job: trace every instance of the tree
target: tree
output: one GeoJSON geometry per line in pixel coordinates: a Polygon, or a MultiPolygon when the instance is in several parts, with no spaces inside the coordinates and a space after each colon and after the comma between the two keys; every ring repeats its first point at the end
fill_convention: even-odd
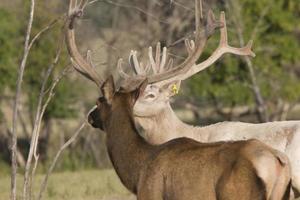
{"type": "MultiPolygon", "coordinates": [[[[231,0],[219,6],[228,9],[227,16],[231,22],[229,25],[232,39],[236,39],[236,43],[240,43],[239,30],[246,39],[250,38],[254,38],[254,51],[258,54],[256,58],[251,60],[255,73],[256,79],[267,108],[271,120],[283,119],[282,116],[286,116],[294,104],[299,101],[300,88],[298,71],[300,66],[299,60],[300,52],[299,38],[296,33],[296,29],[299,19],[299,5],[295,5],[294,1],[285,0],[275,1],[257,1],[245,0],[241,1],[231,0]]],[[[232,107],[245,105],[249,105],[251,110],[256,110],[255,97],[251,89],[253,85],[245,60],[237,60],[236,58],[226,57],[221,61],[217,63],[215,66],[193,78],[189,83],[191,93],[196,94],[196,101],[205,102],[210,102],[221,107],[232,107]]]]}

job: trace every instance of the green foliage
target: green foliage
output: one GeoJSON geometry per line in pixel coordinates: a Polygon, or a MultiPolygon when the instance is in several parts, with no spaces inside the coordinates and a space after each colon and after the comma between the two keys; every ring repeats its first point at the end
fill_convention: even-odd
{"type": "MultiPolygon", "coordinates": [[[[293,6],[295,1],[285,0],[280,0],[272,4],[268,1],[252,1],[244,0],[246,12],[244,13],[243,17],[250,16],[260,16],[260,13],[268,6],[270,6],[269,11],[262,21],[261,29],[255,39],[255,49],[258,55],[253,61],[257,70],[260,83],[264,89],[264,96],[269,102],[280,98],[288,102],[296,101],[299,97],[299,77],[295,76],[295,71],[299,68],[300,46],[300,42],[295,33],[299,20],[300,6],[293,6]]],[[[251,33],[251,28],[255,27],[257,21],[253,20],[252,23],[249,19],[248,21],[245,32],[251,33]]]]}
{"type": "MultiPolygon", "coordinates": [[[[231,0],[233,6],[229,6],[227,17],[229,33],[229,42],[235,46],[239,46],[237,31],[234,21],[234,17],[238,17],[238,22],[242,28],[245,41],[249,40],[252,35],[254,30],[256,30],[254,37],[254,51],[258,56],[252,60],[257,80],[263,96],[267,103],[274,103],[279,99],[291,103],[297,101],[300,96],[300,84],[299,77],[296,72],[299,68],[300,46],[300,41],[299,37],[296,33],[300,17],[300,6],[294,0],[279,0],[270,4],[273,1],[265,0],[256,1],[250,0],[245,0],[239,1],[235,0],[231,0]],[[266,15],[261,19],[261,14],[268,8],[266,15]]],[[[230,105],[233,103],[241,105],[250,104],[254,104],[254,98],[250,86],[250,75],[245,62],[240,58],[231,55],[226,57],[209,69],[194,77],[188,82],[188,86],[191,88],[190,92],[196,95],[199,100],[211,101],[214,97],[219,103],[230,105]]],[[[210,47],[206,54],[209,54],[216,47],[210,47]]],[[[219,38],[212,38],[210,44],[214,43],[219,38]]]]}
{"type": "MultiPolygon", "coordinates": [[[[0,60],[0,98],[5,88],[10,89],[7,91],[14,91],[16,82],[19,63],[20,62],[23,51],[24,38],[28,21],[28,13],[30,2],[25,2],[18,4],[23,6],[27,9],[19,8],[20,7],[13,8],[8,6],[6,7],[0,8],[0,60]]],[[[45,72],[47,69],[53,62],[59,45],[61,45],[63,35],[62,30],[63,23],[60,22],[48,31],[42,34],[40,38],[35,42],[29,54],[24,77],[23,86],[23,90],[26,97],[23,99],[28,99],[27,105],[32,113],[35,111],[40,90],[44,77],[45,72]]],[[[79,88],[73,87],[73,82],[66,77],[62,80],[55,90],[55,96],[46,111],[46,117],[51,118],[62,118],[75,117],[74,105],[78,95],[75,91],[79,88]]],[[[60,9],[64,4],[64,2],[56,1],[46,2],[42,1],[36,3],[35,15],[32,28],[31,39],[52,21],[61,15],[60,9]]],[[[47,83],[47,88],[49,88],[52,81],[56,76],[52,75],[60,73],[67,63],[67,53],[63,50],[58,64],[55,68],[47,83]]],[[[0,120],[2,115],[0,110],[0,120]]]]}
{"type": "Polygon", "coordinates": [[[106,3],[102,3],[101,6],[97,5],[97,9],[87,9],[86,15],[86,19],[87,18],[93,21],[93,23],[96,27],[94,28],[100,28],[109,27],[111,24],[113,20],[113,15],[111,14],[106,14],[108,13],[112,13],[112,11],[115,7],[110,5],[106,3]]]}
{"type": "MultiPolygon", "coordinates": [[[[31,130],[31,122],[33,119],[36,111],[40,90],[45,77],[45,73],[54,61],[59,46],[62,46],[62,52],[58,63],[55,67],[47,82],[44,103],[49,93],[49,89],[54,81],[68,64],[69,59],[62,40],[64,36],[63,31],[63,21],[61,21],[45,32],[36,40],[29,53],[22,85],[22,99],[20,107],[24,113],[22,113],[23,121],[29,133],[31,130]]],[[[28,21],[30,1],[22,1],[15,7],[10,7],[6,5],[2,8],[0,7],[0,96],[0,103],[5,102],[3,105],[11,104],[11,98],[3,98],[4,92],[6,96],[13,97],[15,92],[15,85],[18,73],[18,69],[22,56],[24,45],[24,39],[28,21]]],[[[47,108],[43,119],[49,120],[55,118],[73,118],[77,116],[78,110],[77,106],[80,95],[84,94],[85,90],[81,90],[81,86],[72,79],[66,74],[60,81],[54,90],[55,95],[50,102],[47,108]],[[80,93],[77,91],[83,91],[80,93]]],[[[31,39],[55,19],[62,15],[66,10],[60,10],[66,2],[59,1],[38,1],[36,6],[31,36],[31,39]]],[[[1,110],[0,106],[0,125],[7,122],[10,123],[9,115],[5,113],[8,109],[1,110]],[[6,122],[2,119],[6,117],[6,122]]],[[[41,129],[41,138],[44,137],[45,130],[47,127],[42,124],[41,129]]],[[[52,138],[56,134],[55,130],[49,130],[52,138]]],[[[24,137],[24,132],[18,132],[19,138],[24,137]]],[[[0,130],[0,134],[6,134],[6,129],[0,130]]],[[[0,162],[0,169],[3,164],[0,162]]],[[[21,128],[21,123],[18,124],[21,128]]]]}
{"type": "Polygon", "coordinates": [[[78,86],[74,85],[75,84],[71,81],[67,79],[66,79],[61,81],[61,82],[57,87],[55,91],[55,97],[51,103],[48,107],[46,113],[46,117],[63,118],[72,118],[77,116],[78,109],[74,106],[79,99],[78,94],[78,86]]]}
{"type": "MultiPolygon", "coordinates": [[[[42,36],[34,45],[28,59],[28,64],[25,76],[25,89],[27,92],[29,100],[28,103],[31,110],[35,110],[37,103],[40,90],[44,77],[45,72],[49,66],[53,63],[57,50],[61,44],[63,35],[62,30],[62,23],[60,23],[42,35],[42,36]]],[[[74,88],[72,81],[65,77],[58,85],[55,90],[55,96],[52,100],[47,108],[45,115],[46,118],[62,118],[77,117],[76,113],[74,109],[74,103],[78,100],[75,86],[74,88]]],[[[63,3],[53,3],[49,6],[47,2],[41,2],[38,5],[35,19],[32,31],[35,35],[54,19],[60,16],[59,15],[52,12],[63,3]]],[[[55,68],[54,73],[60,73],[67,63],[67,54],[63,51],[58,64],[55,68]]],[[[53,81],[48,81],[47,87],[48,89],[53,81]]],[[[55,77],[50,76],[50,80],[55,77]]]]}
{"type": "Polygon", "coordinates": [[[20,25],[19,21],[16,16],[15,16],[8,11],[0,7],[0,24],[1,28],[0,33],[0,75],[1,73],[0,80],[0,95],[5,87],[10,87],[14,86],[16,78],[16,72],[18,57],[20,54],[20,49],[18,48],[20,45],[20,25]]]}

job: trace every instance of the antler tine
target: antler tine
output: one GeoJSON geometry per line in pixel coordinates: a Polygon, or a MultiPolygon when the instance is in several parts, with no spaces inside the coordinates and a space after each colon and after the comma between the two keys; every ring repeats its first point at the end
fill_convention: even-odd
{"type": "Polygon", "coordinates": [[[88,1],[89,0],[81,0],[81,1],[78,6],[76,4],[74,0],[70,0],[69,2],[68,21],[66,28],[66,42],[68,51],[70,55],[73,66],[76,70],[77,71],[84,76],[95,83],[99,88],[102,84],[102,81],[96,71],[94,67],[86,60],[85,60],[79,52],[76,45],[75,41],[74,24],[75,20],[82,15],[83,11],[84,8],[88,1]]]}
{"type": "Polygon", "coordinates": [[[156,70],[159,74],[160,70],[160,66],[161,52],[161,44],[159,41],[156,46],[156,55],[155,59],[156,63],[156,70]]]}
{"type": "Polygon", "coordinates": [[[149,63],[148,62],[145,68],[145,74],[148,74],[150,72],[151,68],[151,64],[149,63]]]}
{"type": "Polygon", "coordinates": [[[185,41],[185,45],[189,56],[191,56],[195,49],[195,42],[192,40],[186,39],[185,41]]]}
{"type": "Polygon", "coordinates": [[[161,60],[159,73],[163,72],[164,70],[165,72],[165,66],[166,68],[165,64],[166,66],[167,56],[167,47],[164,47],[163,50],[162,56],[161,60]]]}
{"type": "MultiPolygon", "coordinates": [[[[155,59],[154,61],[153,54],[153,50],[151,46],[150,46],[148,50],[148,54],[150,65],[153,71],[153,74],[158,74],[164,72],[166,70],[167,54],[167,47],[164,47],[161,56],[161,44],[159,41],[156,46],[156,54],[155,59]]],[[[148,71],[147,69],[146,71],[148,71]]]]}
{"type": "Polygon", "coordinates": [[[118,71],[120,75],[123,79],[129,79],[130,78],[130,74],[129,76],[126,72],[125,73],[122,66],[123,62],[123,60],[121,57],[118,61],[117,66],[118,71]]]}
{"type": "Polygon", "coordinates": [[[143,69],[143,74],[141,75],[145,76],[150,72],[151,68],[150,63],[148,63],[144,65],[142,61],[141,64],[140,64],[143,69]]]}
{"type": "Polygon", "coordinates": [[[168,70],[172,68],[173,68],[173,64],[174,62],[173,58],[170,58],[168,63],[165,69],[168,70]]]}
{"type": "Polygon", "coordinates": [[[138,75],[140,75],[144,73],[142,68],[141,67],[137,57],[137,51],[133,51],[133,49],[130,53],[129,60],[129,62],[132,68],[134,68],[135,73],[138,75]]]}
{"type": "Polygon", "coordinates": [[[219,46],[225,50],[227,51],[223,53],[231,53],[237,55],[246,56],[250,56],[255,57],[255,53],[251,50],[253,41],[251,39],[245,47],[239,48],[231,47],[228,43],[227,25],[226,24],[225,12],[221,12],[221,21],[224,25],[224,26],[221,30],[220,42],[219,46]]]}
{"type": "Polygon", "coordinates": [[[153,51],[151,45],[148,50],[148,55],[150,63],[150,65],[154,74],[157,74],[158,72],[156,67],[156,63],[153,57],[153,51]]]}
{"type": "Polygon", "coordinates": [[[68,14],[70,16],[73,9],[74,7],[75,9],[75,6],[76,2],[74,1],[69,0],[68,14]]]}

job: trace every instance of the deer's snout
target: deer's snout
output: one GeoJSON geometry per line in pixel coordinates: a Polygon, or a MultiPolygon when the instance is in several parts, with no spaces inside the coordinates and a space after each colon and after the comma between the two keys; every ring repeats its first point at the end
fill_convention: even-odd
{"type": "Polygon", "coordinates": [[[102,122],[98,108],[95,108],[88,116],[88,123],[95,128],[99,128],[99,129],[103,130],[103,127],[102,122]]]}

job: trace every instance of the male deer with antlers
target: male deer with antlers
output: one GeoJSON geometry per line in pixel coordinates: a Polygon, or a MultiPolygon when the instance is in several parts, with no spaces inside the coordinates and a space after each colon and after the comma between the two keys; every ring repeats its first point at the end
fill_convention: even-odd
{"type": "MultiPolygon", "coordinates": [[[[185,80],[197,73],[206,69],[226,53],[242,56],[255,56],[251,49],[251,40],[246,47],[238,49],[228,46],[226,22],[224,13],[221,13],[221,22],[222,26],[219,47],[214,51],[210,57],[201,63],[189,62],[185,61],[178,67],[190,65],[186,69],[181,71],[175,76],[166,76],[160,81],[154,83],[150,83],[144,92],[137,101],[134,107],[134,115],[136,123],[143,129],[143,135],[147,141],[153,144],[161,144],[175,138],[186,137],[194,139],[201,142],[210,142],[234,140],[245,140],[255,138],[271,146],[276,149],[286,153],[291,162],[292,170],[292,183],[295,197],[300,197],[300,121],[287,121],[256,124],[237,122],[223,122],[203,127],[196,127],[182,122],[175,114],[170,105],[170,98],[177,93],[180,86],[181,81],[185,80]]],[[[167,59],[167,48],[164,47],[161,56],[161,46],[158,42],[154,59],[152,49],[150,46],[148,56],[148,65],[141,65],[138,60],[136,51],[132,51],[129,57],[129,62],[135,76],[143,76],[147,77],[163,75],[172,68],[173,59],[167,59]]],[[[189,56],[187,60],[192,56],[200,57],[202,51],[195,51],[195,48],[203,48],[207,39],[199,39],[195,41],[186,40],[186,45],[189,56]]],[[[126,74],[119,63],[119,74],[127,79],[133,75],[126,74]]],[[[199,19],[199,13],[196,12],[196,19],[199,19]]]]}
{"type": "MultiPolygon", "coordinates": [[[[181,155],[176,149],[182,148],[183,161],[193,159],[197,162],[190,161],[182,169],[192,177],[198,173],[203,175],[204,180],[211,182],[211,185],[199,184],[199,189],[204,193],[198,194],[197,191],[194,195],[203,196],[208,192],[212,199],[218,198],[214,195],[219,195],[226,199],[236,188],[233,187],[239,177],[244,177],[247,181],[242,185],[237,185],[237,189],[241,186],[253,186],[254,192],[243,190],[245,193],[244,199],[251,199],[253,194],[258,194],[257,199],[282,199],[289,178],[287,159],[280,153],[255,140],[239,142],[233,142],[209,144],[201,144],[188,139],[180,139],[161,146],[152,146],[146,143],[138,134],[133,123],[131,110],[136,98],[131,94],[140,94],[140,92],[127,93],[125,94],[117,93],[113,95],[115,91],[112,81],[107,86],[102,89],[104,96],[98,103],[98,107],[93,113],[91,118],[94,122],[94,126],[103,127],[113,139],[108,139],[108,145],[111,157],[117,171],[121,177],[122,182],[130,181],[126,186],[133,191],[138,190],[140,178],[143,180],[141,184],[150,182],[159,188],[160,195],[172,195],[170,197],[165,196],[165,199],[173,199],[177,188],[171,188],[178,182],[173,182],[168,188],[155,182],[156,181],[165,181],[164,176],[159,180],[149,180],[147,176],[151,175],[156,168],[155,166],[162,167],[164,160],[172,166],[176,168],[177,164],[173,163],[174,158],[170,155],[181,155]],[[115,130],[116,126],[110,126],[112,122],[120,124],[124,128],[118,126],[118,130],[124,130],[124,135],[115,130]],[[145,169],[138,164],[145,163],[154,168],[145,169]],[[132,174],[131,164],[134,166],[138,173],[132,174]],[[118,158],[125,162],[123,167],[118,158]],[[232,184],[228,189],[225,182],[232,184]],[[189,172],[191,168],[196,169],[193,173],[189,172]],[[205,170],[212,170],[208,175],[205,170]],[[114,110],[112,105],[115,105],[118,109],[114,110]],[[116,113],[121,113],[125,116],[120,115],[116,116],[116,113]],[[167,188],[169,192],[160,190],[167,188]],[[264,188],[265,194],[260,190],[264,188]],[[161,158],[157,160],[154,157],[161,158]],[[219,158],[224,161],[220,162],[219,158]],[[203,163],[207,163],[206,167],[203,163]],[[125,149],[121,148],[123,145],[125,149]],[[206,154],[211,155],[207,157],[206,154]]],[[[199,7],[200,2],[196,1],[198,6],[196,6],[196,23],[195,42],[187,42],[189,49],[189,56],[183,63],[178,66],[147,77],[150,87],[154,84],[159,84],[167,80],[176,80],[178,76],[197,70],[194,64],[203,50],[205,42],[216,29],[221,27],[221,39],[220,46],[212,58],[208,59],[207,63],[211,63],[218,57],[227,52],[239,55],[253,55],[251,48],[251,43],[243,48],[234,48],[227,45],[226,28],[224,13],[221,14],[221,22],[216,22],[211,11],[209,14],[205,27],[205,31],[201,32],[199,30],[201,22],[199,16],[199,7]]],[[[74,1],[70,0],[69,17],[69,22],[66,33],[67,45],[73,65],[77,71],[96,83],[99,88],[103,85],[91,63],[87,61],[81,56],[76,47],[73,27],[74,19],[82,14],[82,9],[87,1],[83,1],[76,7],[74,1]]],[[[145,76],[137,76],[132,80],[139,82],[145,76]]],[[[181,175],[168,175],[167,177],[174,178],[179,180],[181,175]]],[[[185,187],[186,191],[194,187],[189,182],[185,187]]],[[[136,57],[132,56],[135,67],[138,63],[136,57]]],[[[199,176],[194,183],[202,183],[197,181],[201,180],[202,176],[199,176]]],[[[178,193],[178,199],[185,197],[186,193],[181,196],[178,193]]],[[[181,177],[185,180],[188,175],[181,177]]],[[[163,167],[166,171],[169,167],[163,167]]],[[[163,131],[159,129],[159,134],[163,131]]],[[[240,195],[239,191],[235,195],[240,195]]],[[[164,62],[165,58],[161,60],[164,62]]]]}

